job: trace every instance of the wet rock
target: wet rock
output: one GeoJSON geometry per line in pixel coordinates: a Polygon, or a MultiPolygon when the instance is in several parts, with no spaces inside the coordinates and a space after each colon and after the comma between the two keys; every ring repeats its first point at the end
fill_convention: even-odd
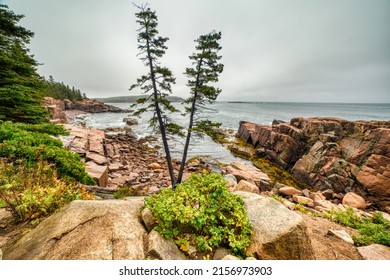
{"type": "Polygon", "coordinates": [[[124,118],[123,121],[124,122],[128,125],[131,126],[136,125],[138,124],[138,120],[133,118],[127,117],[128,118],[124,118]]]}

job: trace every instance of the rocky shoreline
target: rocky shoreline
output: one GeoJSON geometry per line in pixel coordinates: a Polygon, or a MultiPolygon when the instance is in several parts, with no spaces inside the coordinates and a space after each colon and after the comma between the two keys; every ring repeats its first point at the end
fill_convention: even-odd
{"type": "Polygon", "coordinates": [[[345,194],[349,192],[353,192],[365,198],[374,207],[390,213],[390,121],[359,121],[353,122],[335,118],[294,118],[288,123],[280,121],[274,121],[271,127],[247,122],[241,122],[237,135],[253,147],[257,156],[269,159],[293,174],[295,178],[321,191],[330,190],[336,193],[345,194]]]}
{"type": "Polygon", "coordinates": [[[102,102],[96,100],[86,99],[81,100],[73,102],[69,100],[60,100],[49,97],[45,97],[43,105],[48,109],[51,119],[51,123],[68,123],[72,122],[75,116],[80,114],[89,113],[101,113],[105,112],[118,113],[122,113],[133,112],[130,109],[126,110],[119,108],[115,106],[108,105],[102,102]]]}
{"type": "MultiPolygon", "coordinates": [[[[159,147],[150,145],[150,139],[138,139],[131,129],[132,120],[126,118],[127,127],[118,132],[97,130],[69,124],[65,124],[71,135],[61,137],[65,147],[80,155],[85,161],[87,171],[95,180],[97,186],[87,186],[87,189],[95,193],[95,201],[75,201],[43,221],[35,228],[19,238],[12,232],[5,236],[0,236],[0,252],[8,259],[202,259],[202,254],[183,254],[173,241],[162,238],[153,228],[153,216],[140,210],[146,197],[171,186],[164,157],[160,156],[159,147]],[[113,199],[114,193],[124,190],[124,200],[113,199]]],[[[353,188],[346,188],[341,191],[331,188],[324,188],[298,189],[275,180],[257,168],[236,162],[220,167],[230,190],[243,198],[252,227],[253,233],[247,253],[253,255],[249,260],[264,259],[390,259],[390,248],[383,245],[374,244],[369,246],[356,247],[350,235],[356,235],[356,230],[339,225],[322,217],[327,213],[352,207],[357,215],[370,218],[374,215],[364,210],[371,204],[366,201],[370,196],[363,193],[364,197],[352,192],[353,188]]],[[[386,132],[387,126],[381,129],[382,123],[347,125],[348,131],[342,124],[339,130],[337,123],[345,123],[334,119],[296,119],[290,124],[275,121],[271,128],[241,121],[237,135],[255,148],[257,156],[267,157],[291,172],[295,164],[321,144],[325,147],[319,155],[311,155],[319,161],[314,166],[333,156],[349,154],[345,152],[336,153],[335,144],[345,147],[356,147],[366,158],[359,167],[362,171],[372,156],[388,156],[386,132]],[[360,146],[352,139],[356,134],[360,135],[360,146]],[[371,142],[369,150],[364,149],[371,138],[371,142]]],[[[210,169],[209,164],[200,157],[187,162],[185,176],[210,169]]],[[[226,248],[219,248],[209,256],[214,259],[236,259],[226,248]]],[[[9,219],[9,213],[0,208],[0,227],[9,219]]],[[[64,115],[75,116],[83,111],[64,110],[64,115]]],[[[332,178],[329,170],[342,170],[333,168],[320,174],[332,178]]],[[[382,213],[384,219],[390,220],[390,215],[382,213]]],[[[308,177],[317,183],[322,181],[314,178],[308,177]]],[[[180,162],[176,162],[174,166],[179,167],[180,162]]],[[[386,175],[382,168],[378,171],[386,175]]],[[[153,145],[159,144],[153,139],[153,145]]]]}

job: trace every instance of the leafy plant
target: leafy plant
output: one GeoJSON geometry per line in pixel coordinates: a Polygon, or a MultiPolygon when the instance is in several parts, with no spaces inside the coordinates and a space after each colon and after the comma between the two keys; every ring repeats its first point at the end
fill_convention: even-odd
{"type": "Polygon", "coordinates": [[[185,182],[177,185],[176,190],[166,189],[159,194],[147,198],[145,206],[150,209],[157,221],[156,230],[167,238],[173,238],[182,250],[186,251],[190,245],[195,247],[199,251],[211,251],[218,247],[223,246],[231,248],[232,252],[240,256],[245,256],[245,251],[249,244],[251,229],[250,223],[246,215],[246,210],[242,198],[230,192],[227,187],[226,182],[221,175],[210,173],[211,174],[193,175],[185,182]]]}
{"type": "Polygon", "coordinates": [[[52,213],[65,204],[77,199],[92,199],[91,195],[83,187],[79,188],[76,184],[72,184],[59,180],[57,176],[56,171],[47,161],[41,160],[33,167],[27,167],[24,165],[9,163],[4,159],[0,161],[0,199],[4,205],[10,209],[17,220],[22,221],[38,218],[52,213]]]}
{"type": "Polygon", "coordinates": [[[340,210],[328,212],[327,217],[336,222],[349,227],[356,229],[361,236],[353,236],[356,245],[360,246],[367,245],[374,243],[382,244],[390,247],[390,223],[388,220],[384,219],[381,213],[375,213],[372,219],[366,217],[362,217],[356,214],[352,208],[347,208],[347,210],[345,211],[340,210]]]}

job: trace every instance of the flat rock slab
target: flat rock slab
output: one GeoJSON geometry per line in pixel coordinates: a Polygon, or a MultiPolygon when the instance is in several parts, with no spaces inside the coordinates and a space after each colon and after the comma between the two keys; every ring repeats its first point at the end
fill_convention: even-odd
{"type": "Polygon", "coordinates": [[[75,201],[71,203],[63,209],[42,222],[35,228],[23,237],[14,245],[3,252],[3,259],[44,260],[116,260],[121,259],[134,260],[145,259],[143,237],[146,232],[144,228],[138,220],[138,212],[144,201],[144,197],[137,197],[126,201],[115,200],[103,201],[75,201]]]}
{"type": "Polygon", "coordinates": [[[247,214],[252,226],[253,233],[251,239],[251,243],[246,253],[255,255],[259,259],[295,260],[306,259],[314,259],[314,255],[310,240],[307,233],[303,218],[299,215],[290,210],[274,199],[251,193],[245,192],[234,192],[243,198],[247,210],[247,214]]]}

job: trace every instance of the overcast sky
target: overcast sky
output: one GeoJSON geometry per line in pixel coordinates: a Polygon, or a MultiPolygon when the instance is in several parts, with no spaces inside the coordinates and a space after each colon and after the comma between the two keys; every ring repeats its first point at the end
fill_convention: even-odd
{"type": "MultiPolygon", "coordinates": [[[[351,102],[390,103],[390,0],[384,0],[217,0],[148,0],[151,7],[157,11],[160,35],[169,37],[167,52],[162,62],[173,71],[177,80],[173,95],[187,97],[186,78],[182,73],[189,64],[188,56],[193,52],[195,45],[194,40],[200,35],[214,30],[222,32],[222,62],[225,66],[218,85],[222,90],[219,100],[323,102],[351,102]]],[[[0,3],[7,4],[15,13],[26,15],[20,24],[36,33],[29,46],[37,61],[43,64],[38,72],[46,77],[51,75],[57,80],[79,88],[90,97],[101,97],[130,95],[128,88],[146,70],[136,56],[137,52],[135,8],[130,0],[0,0],[0,3]]],[[[134,0],[138,4],[144,3],[134,0]]]]}

